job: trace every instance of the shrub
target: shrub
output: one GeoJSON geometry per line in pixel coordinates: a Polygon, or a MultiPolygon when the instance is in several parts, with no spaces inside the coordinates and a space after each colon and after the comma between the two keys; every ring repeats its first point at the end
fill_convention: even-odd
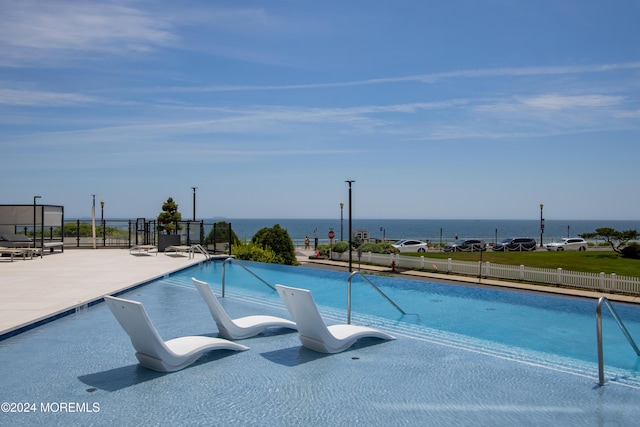
{"type": "Polygon", "coordinates": [[[635,242],[630,242],[632,243],[629,243],[621,250],[621,254],[623,258],[637,259],[640,259],[640,244],[639,244],[635,242]]]}
{"type": "Polygon", "coordinates": [[[214,225],[205,239],[204,242],[205,245],[212,244],[214,241],[218,243],[225,242],[225,243],[238,244],[239,240],[237,236],[233,230],[231,230],[231,239],[229,239],[229,224],[225,221],[219,221],[214,225]]]}
{"type": "Polygon", "coordinates": [[[396,250],[388,243],[383,242],[381,243],[375,243],[369,242],[367,243],[363,243],[359,248],[364,252],[369,252],[383,254],[387,254],[392,253],[396,250]]]}
{"type": "Polygon", "coordinates": [[[166,232],[166,234],[177,234],[177,232],[183,228],[179,223],[182,219],[180,212],[178,210],[178,204],[170,197],[162,204],[162,211],[157,218],[157,230],[160,232],[166,232]]]}
{"type": "Polygon", "coordinates": [[[270,263],[277,263],[278,259],[276,253],[272,250],[253,243],[240,243],[232,245],[232,252],[236,258],[240,260],[270,263]]]}
{"type": "Polygon", "coordinates": [[[343,253],[348,251],[349,250],[349,246],[348,242],[340,241],[335,243],[332,247],[332,251],[338,253],[343,253]]]}
{"type": "Polygon", "coordinates": [[[276,224],[271,228],[266,227],[261,229],[255,234],[251,240],[251,242],[265,249],[270,249],[276,254],[277,258],[276,263],[288,265],[297,265],[294,244],[286,229],[281,228],[279,224],[276,224]]]}

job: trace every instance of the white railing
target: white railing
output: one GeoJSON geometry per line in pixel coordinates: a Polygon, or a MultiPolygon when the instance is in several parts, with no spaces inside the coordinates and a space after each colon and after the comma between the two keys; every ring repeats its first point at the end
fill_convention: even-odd
{"type": "MultiPolygon", "coordinates": [[[[450,259],[435,259],[424,257],[403,256],[396,254],[379,254],[368,252],[359,257],[356,252],[352,256],[352,262],[357,265],[359,263],[388,266],[394,261],[396,268],[422,270],[453,274],[459,274],[487,278],[510,280],[570,287],[594,291],[632,294],[640,296],[640,277],[622,276],[615,274],[579,272],[564,270],[560,268],[540,268],[512,265],[495,264],[488,262],[458,261],[450,259]]],[[[348,261],[348,253],[334,253],[330,256],[332,260],[343,261],[348,261]]]]}

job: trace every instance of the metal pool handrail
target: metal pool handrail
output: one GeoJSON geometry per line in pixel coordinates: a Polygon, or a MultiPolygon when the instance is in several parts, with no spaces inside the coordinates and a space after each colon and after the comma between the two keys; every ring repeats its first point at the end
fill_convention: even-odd
{"type": "Polygon", "coordinates": [[[352,280],[355,275],[359,275],[371,286],[391,304],[401,313],[404,315],[406,314],[402,309],[385,294],[372,282],[364,275],[359,271],[355,271],[350,274],[348,279],[348,283],[347,290],[348,288],[347,303],[347,323],[350,324],[351,320],[351,284],[352,280]]]}
{"type": "Polygon", "coordinates": [[[602,337],[602,306],[606,305],[609,309],[615,320],[618,325],[638,356],[640,356],[640,349],[639,349],[615,310],[609,301],[605,296],[601,296],[598,301],[596,309],[597,348],[598,352],[599,385],[601,386],[605,385],[604,370],[603,342],[602,337]]]}
{"type": "Polygon", "coordinates": [[[262,282],[275,292],[275,288],[263,279],[254,273],[241,263],[237,260],[233,258],[227,258],[222,265],[222,289],[221,294],[223,298],[225,295],[225,267],[227,263],[233,261],[236,263],[246,271],[262,282]]]}

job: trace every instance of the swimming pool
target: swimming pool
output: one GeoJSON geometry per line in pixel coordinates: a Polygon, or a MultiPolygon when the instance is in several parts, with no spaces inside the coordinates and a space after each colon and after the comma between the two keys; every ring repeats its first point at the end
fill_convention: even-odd
{"type": "MultiPolygon", "coordinates": [[[[393,326],[407,331],[448,334],[450,339],[462,340],[488,350],[517,351],[530,351],[538,358],[544,353],[551,362],[567,357],[588,363],[597,363],[595,312],[597,301],[577,298],[465,285],[455,285],[413,280],[405,280],[382,276],[367,277],[407,313],[403,315],[371,288],[365,281],[356,275],[352,282],[352,297],[353,323],[365,321],[371,324],[378,316],[391,321],[393,326]]],[[[310,289],[319,305],[340,310],[346,309],[348,273],[332,271],[315,271],[311,274],[304,270],[283,266],[242,262],[245,267],[270,284],[278,283],[310,289]]],[[[627,371],[624,376],[635,377],[640,367],[640,360],[607,310],[603,310],[603,339],[606,367],[627,371]]],[[[226,292],[242,291],[266,297],[272,293],[265,285],[232,262],[225,265],[226,292]]],[[[633,338],[640,344],[640,306],[616,303],[615,308],[633,338]]],[[[200,266],[199,276],[219,291],[221,287],[221,263],[207,267],[200,266]]]]}
{"type": "MultiPolygon", "coordinates": [[[[344,353],[329,356],[302,349],[296,333],[273,330],[264,335],[241,341],[251,349],[245,352],[213,352],[189,368],[170,374],[155,373],[137,365],[130,342],[105,305],[100,304],[0,342],[0,373],[3,379],[2,402],[35,403],[37,411],[29,413],[1,413],[0,423],[8,425],[87,425],[130,424],[251,425],[540,425],[632,425],[640,414],[640,389],[635,382],[635,366],[623,356],[617,366],[610,365],[616,343],[609,342],[609,335],[621,334],[607,322],[605,326],[605,360],[607,364],[607,387],[596,387],[595,347],[590,355],[553,354],[560,339],[536,349],[527,346],[533,335],[520,346],[507,343],[522,333],[485,333],[507,320],[522,332],[525,326],[542,322],[552,301],[515,291],[496,295],[486,289],[375,277],[371,279],[412,315],[401,316],[375,293],[354,280],[353,323],[373,325],[397,335],[396,341],[363,340],[344,353]],[[74,408],[98,408],[98,412],[60,410],[60,402],[83,404],[74,408]],[[533,297],[534,304],[523,304],[533,297]],[[492,327],[481,325],[493,321],[492,327]]],[[[126,293],[122,296],[141,301],[164,339],[187,334],[216,334],[215,325],[189,278],[193,276],[210,282],[218,295],[220,290],[221,263],[208,263],[187,269],[126,293]]],[[[345,322],[346,273],[246,263],[268,282],[311,288],[327,322],[345,322]]],[[[259,313],[289,317],[275,293],[232,263],[226,271],[227,297],[221,301],[232,317],[259,313]]],[[[559,298],[557,319],[568,319],[560,326],[556,320],[538,328],[564,337],[570,347],[582,347],[582,337],[572,337],[569,323],[585,323],[585,333],[595,343],[595,302],[559,298]]],[[[634,307],[615,305],[633,335],[637,337],[637,317],[634,307]]]]}

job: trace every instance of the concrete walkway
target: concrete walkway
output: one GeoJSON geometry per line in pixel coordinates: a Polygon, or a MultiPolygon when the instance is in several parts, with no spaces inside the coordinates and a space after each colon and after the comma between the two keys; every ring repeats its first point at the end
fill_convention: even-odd
{"type": "Polygon", "coordinates": [[[17,258],[12,262],[4,256],[0,261],[0,336],[100,299],[105,295],[116,293],[203,261],[204,255],[196,253],[195,258],[189,258],[187,254],[149,254],[131,255],[128,249],[68,249],[61,253],[46,254],[42,257],[24,260],[17,258]]]}

